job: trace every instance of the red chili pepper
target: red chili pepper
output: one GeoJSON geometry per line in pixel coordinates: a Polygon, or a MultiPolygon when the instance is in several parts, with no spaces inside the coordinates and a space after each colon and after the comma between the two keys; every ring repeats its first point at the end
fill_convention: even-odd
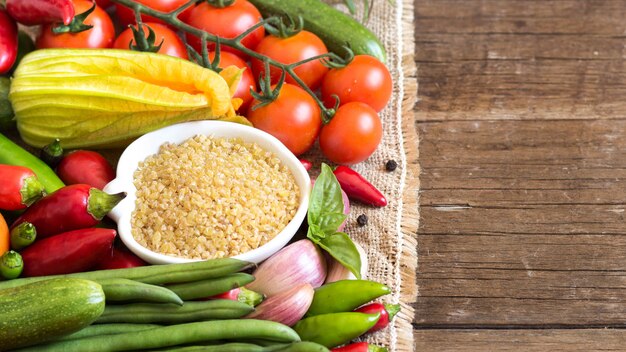
{"type": "Polygon", "coordinates": [[[114,269],[129,268],[143,266],[147,265],[147,263],[137,256],[131,252],[126,249],[122,249],[114,247],[112,251],[101,259],[96,268],[96,270],[107,270],[114,269]]]}
{"type": "Polygon", "coordinates": [[[18,22],[27,26],[58,23],[60,22],[67,26],[71,22],[75,14],[73,4],[71,0],[6,0],[6,6],[7,12],[18,22]]]}
{"type": "Polygon", "coordinates": [[[240,292],[240,288],[235,288],[221,294],[215,295],[208,298],[211,299],[219,299],[234,300],[234,301],[238,300],[238,297],[240,292]]]}
{"type": "Polygon", "coordinates": [[[126,196],[122,193],[111,195],[85,184],[79,184],[64,187],[41,199],[30,207],[13,223],[12,228],[25,221],[32,223],[36,227],[39,238],[43,238],[71,230],[82,229],[94,226],[116,205],[126,196]]]}
{"type": "Polygon", "coordinates": [[[27,277],[62,274],[66,274],[91,270],[97,265],[99,261],[111,251],[116,234],[116,230],[96,228],[91,228],[67,232],[41,240],[38,240],[21,252],[24,263],[24,268],[22,276],[27,277]]]}
{"type": "Polygon", "coordinates": [[[44,188],[32,170],[26,167],[9,165],[0,165],[0,199],[0,209],[5,210],[20,210],[26,208],[44,196],[45,194],[44,188]]]}
{"type": "Polygon", "coordinates": [[[354,311],[363,313],[370,314],[380,313],[380,317],[378,321],[368,332],[372,332],[380,330],[388,326],[393,317],[399,312],[400,308],[400,304],[389,304],[373,303],[360,307],[354,311]]]}
{"type": "Polygon", "coordinates": [[[10,17],[8,13],[0,8],[0,74],[7,73],[12,67],[17,57],[18,45],[18,32],[17,25],[14,20],[10,17]]]}
{"type": "Polygon", "coordinates": [[[346,166],[339,166],[335,168],[334,173],[342,188],[349,198],[357,200],[367,204],[379,207],[383,207],[387,205],[387,201],[384,195],[361,175],[354,170],[346,166]]]}
{"type": "Polygon", "coordinates": [[[104,186],[115,178],[115,172],[106,159],[100,154],[96,152],[83,150],[78,150],[70,153],[62,159],[57,168],[57,174],[65,184],[87,184],[98,189],[102,190],[104,186]]]}
{"type": "Polygon", "coordinates": [[[340,347],[335,348],[331,349],[331,352],[387,352],[387,348],[369,344],[370,343],[364,342],[357,342],[359,343],[354,343],[340,347]]]}
{"type": "Polygon", "coordinates": [[[313,166],[312,162],[306,159],[299,159],[302,164],[307,171],[309,171],[313,166]]]}

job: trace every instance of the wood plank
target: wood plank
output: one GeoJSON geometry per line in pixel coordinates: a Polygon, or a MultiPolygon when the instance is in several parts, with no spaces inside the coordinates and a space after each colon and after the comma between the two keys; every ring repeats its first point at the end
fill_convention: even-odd
{"type": "Polygon", "coordinates": [[[418,283],[420,287],[416,321],[419,327],[436,326],[620,326],[626,323],[626,230],[624,215],[626,208],[626,141],[618,136],[626,135],[626,121],[562,120],[558,121],[420,122],[422,184],[418,283]]]}
{"type": "Polygon", "coordinates": [[[513,352],[522,351],[526,352],[547,351],[556,352],[563,351],[578,352],[601,351],[624,351],[624,330],[590,329],[588,330],[428,330],[416,331],[416,351],[442,352],[463,351],[472,352],[470,351],[482,352],[486,351],[513,352]]]}
{"type": "Polygon", "coordinates": [[[623,59],[626,55],[626,22],[622,21],[626,14],[626,8],[623,1],[594,1],[572,0],[557,1],[443,0],[439,1],[421,1],[416,3],[416,60],[420,68],[420,100],[418,117],[420,121],[515,119],[584,119],[605,118],[620,119],[626,117],[626,106],[623,102],[626,91],[626,66],[623,59]]]}

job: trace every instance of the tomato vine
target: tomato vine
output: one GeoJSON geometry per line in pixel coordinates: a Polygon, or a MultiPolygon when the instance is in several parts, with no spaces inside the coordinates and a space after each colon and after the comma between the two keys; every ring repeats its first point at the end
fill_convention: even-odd
{"type": "MultiPolygon", "coordinates": [[[[269,82],[269,77],[261,80],[261,93],[255,93],[255,98],[261,101],[261,104],[268,104],[276,98],[286,76],[289,76],[316,101],[322,112],[324,123],[328,123],[334,114],[339,103],[338,97],[333,108],[327,108],[322,101],[297,75],[293,70],[298,66],[314,60],[323,60],[327,65],[334,66],[345,64],[351,60],[351,56],[343,58],[332,52],[327,53],[289,64],[284,64],[258,53],[242,44],[242,40],[261,26],[283,27],[282,19],[277,16],[267,17],[234,38],[222,38],[195,27],[188,25],[177,17],[184,11],[195,4],[198,0],[190,0],[179,8],[170,12],[163,12],[155,10],[133,0],[110,0],[134,10],[139,25],[141,21],[140,15],[144,14],[158,19],[183,32],[200,38],[202,51],[198,53],[188,45],[189,56],[196,59],[197,63],[209,69],[215,69],[219,60],[219,46],[224,45],[238,50],[248,56],[262,61],[266,67],[272,66],[281,70],[283,74],[273,90],[268,84],[264,88],[264,83],[269,82]],[[207,46],[208,42],[216,43],[216,55],[212,63],[209,57],[207,46]]],[[[265,70],[265,75],[268,76],[270,70],[265,70]]]]}

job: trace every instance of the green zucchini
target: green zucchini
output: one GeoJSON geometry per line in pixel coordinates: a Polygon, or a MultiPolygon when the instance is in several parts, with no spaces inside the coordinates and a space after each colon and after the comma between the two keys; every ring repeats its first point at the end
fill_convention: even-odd
{"type": "Polygon", "coordinates": [[[85,327],[94,321],[103,313],[105,304],[105,296],[100,285],[89,280],[64,278],[41,281],[19,287],[0,290],[0,351],[11,350],[18,347],[33,345],[73,333],[85,327]]]}
{"type": "Polygon", "coordinates": [[[10,79],[7,77],[0,77],[0,131],[9,129],[15,126],[14,114],[12,108],[11,104],[8,98],[10,87],[10,79]]]}
{"type": "Polygon", "coordinates": [[[351,17],[319,0],[250,0],[259,10],[264,17],[275,15],[288,15],[294,18],[300,16],[304,21],[304,28],[320,37],[330,51],[342,55],[346,55],[345,45],[349,44],[355,55],[363,54],[373,56],[385,63],[386,58],[385,49],[378,39],[371,31],[351,17]]]}

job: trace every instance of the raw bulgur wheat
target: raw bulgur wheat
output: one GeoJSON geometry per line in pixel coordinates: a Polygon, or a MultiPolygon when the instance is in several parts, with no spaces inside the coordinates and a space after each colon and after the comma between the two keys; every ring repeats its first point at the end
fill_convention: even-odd
{"type": "Polygon", "coordinates": [[[137,199],[131,222],[133,236],[138,243],[153,251],[168,255],[193,259],[205,259],[234,256],[262,246],[277,235],[295,215],[299,201],[299,189],[291,172],[273,153],[266,151],[254,143],[248,143],[238,139],[215,138],[199,135],[187,140],[179,145],[168,143],[162,145],[158,153],[147,158],[134,173],[134,182],[137,199]]]}

